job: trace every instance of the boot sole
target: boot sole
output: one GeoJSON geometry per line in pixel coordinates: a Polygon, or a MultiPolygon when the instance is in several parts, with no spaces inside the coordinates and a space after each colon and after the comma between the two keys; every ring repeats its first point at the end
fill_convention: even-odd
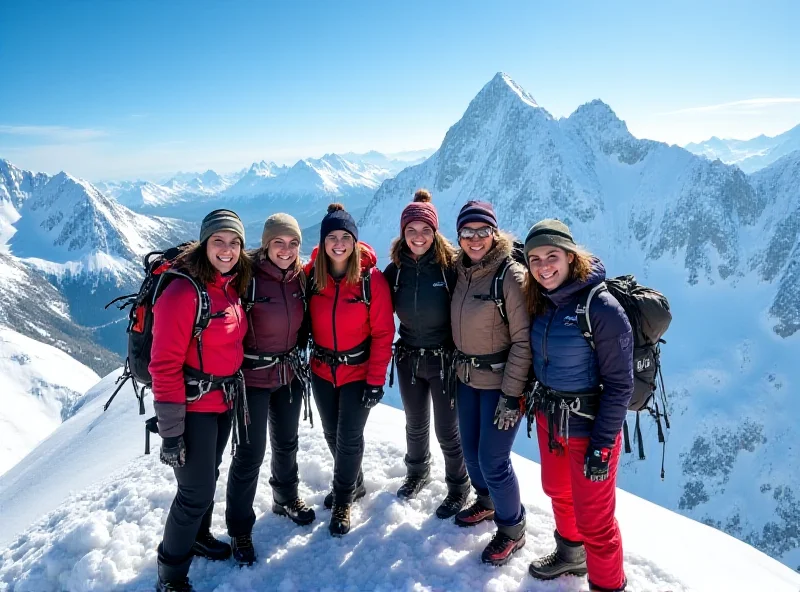
{"type": "Polygon", "coordinates": [[[457,518],[453,521],[456,525],[463,528],[466,527],[476,526],[477,525],[488,520],[493,520],[495,516],[494,511],[488,515],[480,520],[472,522],[465,522],[461,521],[457,518]]]}
{"type": "Polygon", "coordinates": [[[513,554],[525,546],[526,542],[524,537],[512,550],[504,559],[498,560],[489,560],[483,562],[496,567],[502,566],[508,563],[512,559],[513,554]]]}
{"type": "Polygon", "coordinates": [[[544,575],[534,571],[533,567],[529,565],[529,574],[535,579],[543,581],[549,581],[557,579],[563,576],[570,575],[580,577],[585,577],[588,573],[588,569],[584,568],[570,569],[551,575],[544,575]]]}
{"type": "Polygon", "coordinates": [[[282,506],[275,504],[272,509],[272,512],[277,515],[282,516],[288,517],[291,521],[298,525],[303,526],[309,525],[315,521],[316,515],[307,520],[297,519],[289,514],[282,506]]]}

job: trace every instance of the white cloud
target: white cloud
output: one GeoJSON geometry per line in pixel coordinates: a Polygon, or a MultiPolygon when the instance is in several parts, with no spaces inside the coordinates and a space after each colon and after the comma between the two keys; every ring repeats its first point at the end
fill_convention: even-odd
{"type": "Polygon", "coordinates": [[[746,112],[756,114],[761,114],[761,109],[766,108],[790,104],[800,104],[800,98],[786,97],[788,98],[761,98],[742,100],[714,105],[686,108],[659,114],[661,115],[673,115],[714,112],[735,112],[739,113],[746,112]]]}
{"type": "Polygon", "coordinates": [[[69,142],[81,142],[95,140],[106,137],[110,134],[103,130],[84,128],[74,128],[63,126],[19,125],[0,125],[0,134],[31,137],[42,138],[52,141],[69,142]]]}

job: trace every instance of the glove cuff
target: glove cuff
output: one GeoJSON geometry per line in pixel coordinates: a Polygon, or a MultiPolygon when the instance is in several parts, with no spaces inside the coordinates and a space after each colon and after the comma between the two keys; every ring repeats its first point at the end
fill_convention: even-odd
{"type": "Polygon", "coordinates": [[[176,436],[164,437],[162,439],[162,448],[174,448],[178,446],[180,441],[182,441],[182,435],[178,435],[180,436],[176,436]]]}

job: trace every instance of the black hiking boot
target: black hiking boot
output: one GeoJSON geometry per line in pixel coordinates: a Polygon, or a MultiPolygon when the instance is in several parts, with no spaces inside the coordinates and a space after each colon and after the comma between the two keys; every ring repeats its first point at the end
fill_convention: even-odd
{"type": "Polygon", "coordinates": [[[414,499],[418,494],[430,481],[429,473],[414,475],[410,474],[406,476],[403,483],[397,492],[397,497],[406,500],[414,499]]]}
{"type": "Polygon", "coordinates": [[[551,580],[566,575],[587,576],[586,555],[583,543],[570,541],[563,537],[555,530],[556,550],[543,557],[534,560],[529,567],[529,574],[539,580],[551,580]]]}
{"type": "Polygon", "coordinates": [[[315,511],[300,498],[297,498],[285,504],[281,504],[273,502],[272,512],[276,514],[289,517],[295,524],[304,526],[312,523],[315,519],[315,511]]]}
{"type": "Polygon", "coordinates": [[[458,512],[455,516],[455,524],[461,527],[467,527],[476,525],[484,521],[493,519],[495,515],[494,505],[489,495],[484,495],[478,494],[477,500],[469,506],[458,512]]]}
{"type": "Polygon", "coordinates": [[[227,560],[231,555],[231,548],[228,544],[217,539],[209,531],[199,532],[191,550],[193,555],[205,558],[212,561],[220,561],[227,560]]]}
{"type": "Polygon", "coordinates": [[[468,500],[470,487],[470,483],[468,479],[465,484],[459,485],[448,484],[448,494],[438,507],[435,513],[438,518],[443,519],[451,518],[464,508],[468,500]]]}
{"type": "MultiPolygon", "coordinates": [[[[361,499],[366,496],[366,491],[365,487],[363,483],[357,487],[354,496],[353,502],[357,501],[361,499]]],[[[334,495],[332,491],[325,496],[323,504],[325,508],[330,510],[333,505],[333,499],[334,495]]]]}
{"type": "Polygon", "coordinates": [[[336,504],[332,509],[332,513],[329,527],[330,535],[337,537],[343,536],[349,532],[351,524],[350,519],[350,504],[336,504]]]}
{"type": "Polygon", "coordinates": [[[236,562],[240,567],[247,566],[251,566],[255,563],[257,558],[250,533],[249,534],[231,537],[231,545],[233,557],[236,562]]]}
{"type": "Polygon", "coordinates": [[[162,554],[162,546],[159,544],[158,553],[157,582],[155,588],[156,592],[193,592],[193,588],[190,583],[187,576],[191,562],[191,556],[187,559],[178,564],[167,564],[162,554]]]}
{"type": "Polygon", "coordinates": [[[496,566],[500,566],[506,564],[511,558],[512,554],[523,547],[526,543],[525,530],[525,520],[523,519],[520,523],[510,526],[498,526],[498,529],[494,536],[482,553],[481,558],[482,562],[496,566]]]}

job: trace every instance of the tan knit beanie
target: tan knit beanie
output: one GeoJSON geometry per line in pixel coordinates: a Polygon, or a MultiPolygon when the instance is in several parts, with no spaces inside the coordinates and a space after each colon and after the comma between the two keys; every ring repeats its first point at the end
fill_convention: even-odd
{"type": "Polygon", "coordinates": [[[302,243],[301,230],[297,221],[293,216],[285,213],[277,213],[268,217],[264,225],[261,246],[266,247],[272,239],[278,236],[287,235],[294,237],[302,243]]]}

